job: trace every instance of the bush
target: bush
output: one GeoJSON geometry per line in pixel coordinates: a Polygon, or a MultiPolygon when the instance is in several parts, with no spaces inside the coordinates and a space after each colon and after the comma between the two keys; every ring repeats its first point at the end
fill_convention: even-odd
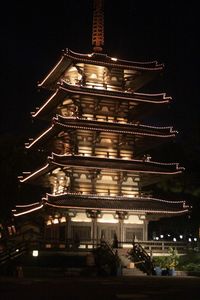
{"type": "Polygon", "coordinates": [[[195,271],[200,272],[200,264],[190,263],[182,267],[182,270],[187,271],[195,271]]]}
{"type": "Polygon", "coordinates": [[[153,261],[154,265],[159,267],[163,269],[171,269],[175,268],[178,264],[179,260],[179,258],[177,250],[173,248],[169,248],[168,254],[169,254],[168,256],[164,256],[154,257],[153,261]]]}
{"type": "Polygon", "coordinates": [[[200,253],[192,252],[191,252],[186,255],[180,256],[178,267],[179,270],[188,271],[200,271],[200,253]]]}
{"type": "Polygon", "coordinates": [[[164,256],[157,256],[159,257],[154,257],[153,260],[153,264],[156,266],[162,268],[160,269],[165,268],[166,268],[166,257],[164,256]]]}
{"type": "Polygon", "coordinates": [[[175,268],[178,265],[179,261],[178,251],[175,249],[171,247],[170,247],[168,252],[169,254],[170,255],[166,257],[166,268],[171,269],[175,268]]]}

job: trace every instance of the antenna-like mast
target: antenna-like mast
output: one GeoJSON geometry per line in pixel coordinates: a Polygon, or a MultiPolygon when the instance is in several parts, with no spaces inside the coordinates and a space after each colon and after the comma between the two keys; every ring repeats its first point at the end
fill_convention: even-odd
{"type": "Polygon", "coordinates": [[[102,52],[103,48],[102,47],[104,44],[104,21],[103,0],[94,0],[93,15],[92,42],[94,52],[102,52]]]}

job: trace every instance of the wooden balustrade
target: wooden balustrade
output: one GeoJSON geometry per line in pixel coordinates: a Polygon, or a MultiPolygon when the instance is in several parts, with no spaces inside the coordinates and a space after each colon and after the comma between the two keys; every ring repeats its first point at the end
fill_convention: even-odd
{"type": "MultiPolygon", "coordinates": [[[[188,244],[184,242],[162,241],[139,241],[139,243],[145,250],[148,254],[167,254],[170,247],[175,248],[177,249],[178,253],[183,254],[184,252],[185,254],[188,249],[188,244]]],[[[81,241],[80,240],[79,245],[75,245],[73,240],[68,240],[64,242],[56,241],[46,241],[40,245],[40,248],[50,249],[71,250],[76,248],[79,250],[87,250],[89,251],[95,248],[100,245],[100,241],[98,240],[86,241],[81,241]]],[[[118,246],[122,251],[126,252],[127,249],[131,249],[134,245],[130,242],[122,242],[118,241],[118,246]]]]}

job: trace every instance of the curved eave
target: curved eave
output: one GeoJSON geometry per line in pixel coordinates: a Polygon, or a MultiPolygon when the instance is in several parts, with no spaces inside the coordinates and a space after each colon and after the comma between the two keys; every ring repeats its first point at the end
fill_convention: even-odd
{"type": "Polygon", "coordinates": [[[156,61],[139,62],[126,60],[119,59],[108,56],[107,54],[99,53],[83,54],[75,52],[67,48],[65,51],[65,55],[71,58],[76,59],[85,59],[91,62],[91,61],[95,63],[99,62],[101,66],[101,62],[106,63],[109,65],[111,64],[114,66],[122,66],[123,68],[129,66],[127,67],[134,68],[143,68],[149,70],[161,70],[164,68],[164,64],[161,64],[156,61]]]}
{"type": "Polygon", "coordinates": [[[161,105],[169,103],[171,101],[171,97],[167,97],[165,93],[152,94],[136,93],[117,92],[106,90],[100,90],[96,89],[88,88],[81,86],[70,85],[66,83],[61,84],[57,85],[56,91],[47,100],[36,112],[32,113],[32,117],[38,117],[42,115],[46,114],[64,100],[67,95],[76,94],[84,96],[84,95],[89,96],[99,97],[111,99],[116,99],[124,101],[133,101],[138,104],[155,105],[161,105]]]}
{"type": "Polygon", "coordinates": [[[59,132],[61,130],[68,130],[72,129],[93,131],[114,133],[119,134],[124,134],[141,137],[143,138],[147,137],[163,139],[168,138],[173,138],[176,136],[177,132],[173,130],[172,126],[166,127],[161,127],[151,126],[140,124],[135,124],[129,123],[125,124],[114,122],[105,122],[92,120],[88,120],[83,118],[68,117],[64,117],[57,115],[53,120],[53,124],[46,130],[28,144],[26,144],[26,148],[28,149],[45,142],[52,136],[59,132]]]}
{"type": "Polygon", "coordinates": [[[47,194],[43,200],[39,202],[26,205],[17,205],[13,212],[13,216],[17,217],[32,213],[41,209],[45,206],[48,206],[60,209],[79,210],[88,210],[95,209],[93,210],[120,211],[118,212],[124,211],[137,213],[158,214],[171,216],[181,214],[186,214],[189,210],[189,206],[185,204],[185,201],[169,201],[160,199],[152,198],[137,197],[131,198],[120,196],[112,197],[114,196],[103,196],[92,194],[85,195],[69,193],[59,195],[55,195],[47,194]]]}
{"type": "Polygon", "coordinates": [[[92,156],[88,157],[76,155],[60,155],[53,153],[51,157],[48,158],[48,163],[40,169],[39,169],[32,173],[20,179],[20,182],[32,181],[33,180],[54,169],[58,167],[76,168],[95,169],[103,170],[120,171],[125,171],[129,172],[142,174],[161,175],[172,175],[180,173],[185,169],[181,167],[180,168],[178,163],[163,163],[150,161],[136,160],[129,160],[114,158],[104,158],[92,156]]]}
{"type": "Polygon", "coordinates": [[[179,167],[179,163],[163,163],[150,161],[136,160],[131,160],[115,158],[103,158],[94,156],[90,156],[84,157],[86,156],[70,155],[60,155],[53,153],[51,157],[49,157],[49,161],[59,166],[83,167],[91,169],[107,169],[119,171],[126,171],[142,173],[157,174],[176,174],[182,172],[183,168],[179,167]]]}
{"type": "Polygon", "coordinates": [[[44,204],[41,202],[43,201],[35,203],[24,205],[16,205],[16,208],[13,210],[12,211],[14,217],[16,217],[24,215],[31,213],[32,213],[39,210],[43,208],[44,204]]]}
{"type": "Polygon", "coordinates": [[[115,98],[125,100],[131,100],[137,102],[144,102],[156,104],[167,103],[171,100],[171,97],[166,96],[166,93],[162,93],[152,94],[131,92],[121,91],[113,91],[106,89],[101,89],[91,88],[83,86],[77,85],[71,85],[63,81],[61,85],[60,86],[61,89],[67,93],[71,93],[96,96],[110,98],[115,98]]]}
{"type": "Polygon", "coordinates": [[[73,209],[92,209],[99,210],[122,211],[132,211],[140,213],[151,213],[174,214],[180,214],[188,212],[189,208],[184,201],[168,201],[154,198],[150,198],[138,197],[131,198],[120,196],[112,197],[114,196],[102,196],[93,194],[83,195],[66,193],[68,194],[58,195],[57,196],[53,195],[47,194],[46,200],[46,205],[60,208],[73,209]]]}
{"type": "Polygon", "coordinates": [[[83,118],[69,117],[65,117],[58,115],[52,120],[54,120],[54,124],[58,126],[65,127],[81,129],[100,131],[109,131],[115,133],[123,133],[133,135],[143,135],[161,137],[173,137],[175,136],[177,132],[173,130],[172,126],[161,127],[157,126],[152,126],[141,124],[127,123],[111,122],[94,120],[90,120],[83,118]]]}
{"type": "Polygon", "coordinates": [[[66,49],[58,62],[42,81],[37,85],[40,87],[49,88],[51,89],[56,83],[67,68],[74,63],[81,63],[97,65],[101,66],[118,68],[146,72],[150,74],[161,72],[165,66],[163,64],[159,64],[157,61],[147,62],[134,62],[123,60],[118,59],[114,59],[110,57],[105,54],[99,54],[95,53],[89,54],[82,54],[76,53],[68,49],[66,49]]]}

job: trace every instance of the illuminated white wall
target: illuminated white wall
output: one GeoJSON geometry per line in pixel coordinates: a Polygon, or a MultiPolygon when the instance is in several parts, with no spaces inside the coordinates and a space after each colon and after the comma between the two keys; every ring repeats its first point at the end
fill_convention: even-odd
{"type": "Polygon", "coordinates": [[[127,219],[125,221],[124,219],[124,224],[140,224],[138,225],[143,224],[144,224],[144,221],[139,219],[139,216],[135,215],[129,215],[127,219]]]}
{"type": "Polygon", "coordinates": [[[86,213],[82,213],[80,212],[76,214],[76,216],[71,218],[71,221],[76,222],[87,222],[87,223],[91,222],[91,219],[87,217],[86,213]]]}
{"type": "Polygon", "coordinates": [[[111,223],[113,224],[118,223],[118,219],[115,219],[113,215],[111,214],[104,214],[103,213],[102,218],[97,219],[97,222],[100,223],[111,223]]]}

